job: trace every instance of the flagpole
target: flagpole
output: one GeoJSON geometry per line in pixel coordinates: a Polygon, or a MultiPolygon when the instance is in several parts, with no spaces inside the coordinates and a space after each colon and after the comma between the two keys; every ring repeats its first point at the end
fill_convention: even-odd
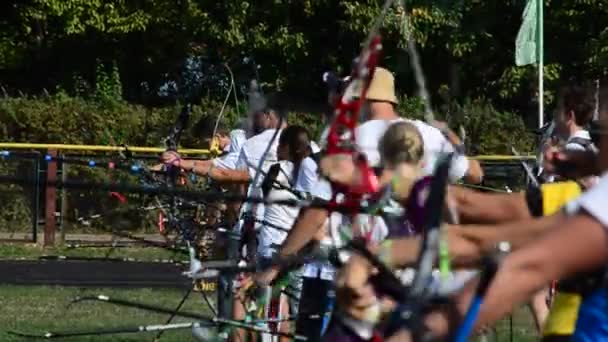
{"type": "Polygon", "coordinates": [[[537,24],[538,42],[537,46],[538,52],[537,51],[538,61],[538,101],[539,129],[544,125],[544,49],[543,14],[544,0],[537,0],[537,7],[538,17],[537,24]]]}

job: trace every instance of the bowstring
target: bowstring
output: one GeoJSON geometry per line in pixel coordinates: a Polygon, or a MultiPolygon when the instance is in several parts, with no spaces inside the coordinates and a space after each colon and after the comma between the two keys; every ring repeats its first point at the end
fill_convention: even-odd
{"type": "Polygon", "coordinates": [[[418,90],[418,95],[423,101],[425,112],[425,120],[429,123],[434,122],[435,120],[429,95],[426,84],[426,79],[423,70],[421,66],[420,57],[414,41],[411,26],[410,16],[407,13],[407,8],[405,4],[405,0],[399,0],[398,10],[402,16],[402,24],[401,28],[406,40],[406,48],[410,57],[410,65],[413,71],[418,90]]]}
{"type": "Polygon", "coordinates": [[[375,20],[370,31],[367,36],[363,46],[365,48],[370,45],[370,44],[372,40],[379,30],[383,23],[388,11],[393,4],[395,0],[386,0],[383,6],[379,15],[375,20]]]}
{"type": "Polygon", "coordinates": [[[525,171],[529,180],[531,181],[534,187],[538,188],[540,187],[540,183],[536,176],[534,174],[532,170],[522,157],[522,156],[514,147],[510,147],[513,153],[516,157],[519,157],[521,165],[525,171]]]}
{"type": "MultiPolygon", "coordinates": [[[[424,110],[424,118],[427,123],[432,126],[436,122],[428,90],[426,84],[426,78],[421,65],[421,60],[412,33],[410,17],[407,12],[407,8],[404,0],[399,0],[398,10],[402,17],[402,33],[405,35],[407,51],[410,57],[410,67],[412,68],[417,86],[418,96],[423,100],[424,110]]],[[[449,248],[447,238],[446,225],[440,226],[440,241],[438,245],[439,267],[443,281],[447,281],[450,273],[450,268],[449,248]]],[[[458,211],[454,201],[450,199],[449,190],[446,194],[448,212],[453,223],[458,224],[458,211]]],[[[457,151],[459,149],[453,148],[457,151]]]]}
{"type": "MultiPolygon", "coordinates": [[[[234,77],[232,71],[228,65],[225,63],[222,65],[227,69],[230,76],[231,82],[220,111],[214,125],[213,133],[211,137],[210,150],[211,148],[212,153],[218,152],[217,149],[217,145],[215,139],[220,122],[223,118],[227,103],[232,93],[235,88],[235,84],[234,77]]],[[[236,98],[236,90],[234,95],[236,103],[236,107],[238,107],[238,101],[236,98]]],[[[237,111],[238,114],[238,108],[237,111]]]]}
{"type": "MultiPolygon", "coordinates": [[[[415,79],[418,87],[418,94],[423,100],[425,108],[425,121],[432,125],[436,122],[433,113],[430,100],[426,86],[424,74],[421,65],[419,55],[414,42],[409,33],[406,38],[407,40],[407,46],[410,57],[411,66],[414,72],[415,79]]],[[[445,225],[441,225],[439,233],[439,242],[438,246],[439,252],[439,266],[443,281],[446,282],[450,273],[449,269],[450,265],[448,242],[445,225]]],[[[446,203],[450,217],[454,223],[459,224],[457,207],[454,204],[452,199],[449,194],[449,187],[446,191],[446,203]]],[[[409,17],[405,8],[405,0],[400,0],[400,4],[403,10],[402,15],[403,15],[404,33],[408,34],[409,17]]],[[[528,165],[522,161],[522,165],[533,183],[539,184],[528,165]]],[[[456,154],[464,155],[464,149],[454,146],[456,154]]],[[[517,156],[521,156],[513,147],[512,148],[513,153],[517,156]]],[[[446,137],[448,141],[450,141],[444,130],[440,130],[446,137]]],[[[464,130],[461,125],[461,130],[464,130]]]]}

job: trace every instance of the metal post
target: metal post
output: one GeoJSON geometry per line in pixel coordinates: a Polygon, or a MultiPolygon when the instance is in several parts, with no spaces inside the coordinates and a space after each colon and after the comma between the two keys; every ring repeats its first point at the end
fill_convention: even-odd
{"type": "MultiPolygon", "coordinates": [[[[56,223],[56,218],[55,216],[57,195],[55,186],[49,186],[48,184],[54,184],[57,179],[57,166],[56,161],[49,161],[47,164],[47,178],[46,176],[47,183],[45,190],[45,218],[44,239],[43,246],[54,246],[55,241],[56,223]]],[[[57,150],[48,150],[48,154],[52,157],[57,157],[57,150]]]]}
{"type": "MultiPolygon", "coordinates": [[[[65,227],[65,221],[68,207],[67,202],[67,190],[63,187],[61,191],[60,214],[60,244],[65,244],[65,234],[66,236],[65,227]]],[[[61,174],[62,182],[67,182],[68,163],[61,163],[61,174]]]]}
{"type": "Polygon", "coordinates": [[[599,99],[600,85],[600,81],[601,80],[597,79],[595,81],[595,106],[594,111],[593,120],[599,120],[599,107],[600,103],[599,99]]]}
{"type": "Polygon", "coordinates": [[[40,155],[36,155],[33,159],[33,178],[35,183],[34,190],[32,208],[32,242],[37,243],[37,235],[40,213],[40,194],[41,190],[40,185],[40,155]]]}
{"type": "Polygon", "coordinates": [[[543,32],[544,27],[543,18],[544,0],[538,0],[537,3],[538,8],[537,9],[538,13],[537,22],[537,28],[538,40],[537,44],[538,52],[537,51],[538,59],[538,74],[539,92],[538,96],[539,124],[539,128],[542,128],[544,124],[544,30],[543,32]]]}

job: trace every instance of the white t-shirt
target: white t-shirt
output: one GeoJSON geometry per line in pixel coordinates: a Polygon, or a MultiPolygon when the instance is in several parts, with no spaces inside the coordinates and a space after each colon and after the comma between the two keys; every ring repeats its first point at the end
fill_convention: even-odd
{"type": "MultiPolygon", "coordinates": [[[[247,193],[249,197],[253,197],[262,198],[261,187],[264,178],[261,174],[256,185],[252,183],[255,178],[258,170],[259,163],[272,139],[276,131],[275,129],[267,129],[265,131],[246,140],[241,150],[237,164],[237,169],[243,170],[247,169],[251,180],[247,193]]],[[[277,148],[280,132],[277,136],[265,157],[261,170],[262,172],[267,173],[271,165],[277,162],[277,148]]],[[[254,211],[256,220],[263,220],[264,214],[264,204],[257,204],[253,205],[246,203],[241,207],[241,215],[246,212],[250,211],[250,208],[255,207],[254,211]]],[[[259,228],[258,223],[255,228],[259,228]]],[[[240,231],[240,223],[238,228],[240,231]]]]}
{"type": "Polygon", "coordinates": [[[583,209],[596,219],[605,227],[608,229],[608,210],[606,210],[606,203],[608,203],[608,172],[603,174],[595,185],[576,199],[566,204],[565,209],[566,213],[571,215],[576,213],[581,209],[583,209]]]}
{"type": "Polygon", "coordinates": [[[230,131],[230,142],[227,148],[227,154],[221,157],[213,159],[213,166],[219,169],[228,169],[232,170],[236,168],[240,153],[243,146],[246,141],[246,135],[244,130],[240,129],[230,131]]]}
{"type": "MultiPolygon", "coordinates": [[[[371,241],[379,242],[385,239],[389,232],[386,224],[382,218],[365,214],[358,214],[353,218],[357,221],[359,229],[362,233],[368,233],[371,241]]],[[[317,182],[312,188],[311,195],[314,197],[328,201],[331,200],[331,196],[332,192],[331,185],[326,179],[319,178],[317,182]]],[[[336,212],[331,212],[328,223],[331,225],[329,227],[337,238],[339,235],[339,229],[341,225],[351,225],[351,221],[347,217],[340,213],[336,212]]],[[[324,242],[333,244],[333,242],[328,235],[324,242]]],[[[338,247],[342,247],[341,241],[337,241],[339,245],[338,247]]]]}
{"type": "MultiPolygon", "coordinates": [[[[358,231],[364,235],[368,235],[370,241],[377,242],[383,241],[387,236],[389,232],[388,227],[385,222],[381,217],[364,214],[358,214],[352,218],[357,222],[358,231]]],[[[332,212],[327,220],[325,224],[329,232],[321,242],[322,245],[333,246],[338,248],[344,246],[344,242],[341,237],[342,226],[346,225],[345,232],[352,232],[351,218],[336,212],[332,212]]],[[[336,271],[332,264],[328,261],[316,261],[305,264],[303,275],[306,277],[317,277],[319,274],[322,279],[333,281],[336,271]]],[[[325,179],[319,178],[310,191],[313,197],[325,200],[331,200],[332,191],[331,184],[325,179]]]]}
{"type": "MultiPolygon", "coordinates": [[[[257,168],[261,158],[264,156],[264,153],[267,149],[270,142],[276,131],[275,129],[268,129],[246,140],[241,149],[237,165],[237,169],[247,169],[252,180],[254,178],[257,172],[257,168]]],[[[261,169],[266,172],[272,164],[277,163],[277,149],[280,133],[280,129],[277,136],[265,157],[264,164],[261,169]]],[[[260,185],[263,178],[260,178],[260,185]]]]}
{"type": "MultiPolygon", "coordinates": [[[[399,118],[394,120],[370,120],[356,127],[355,136],[357,146],[361,152],[365,154],[371,167],[379,165],[381,160],[378,148],[379,142],[390,125],[396,122],[407,121],[416,126],[422,136],[424,148],[424,161],[426,174],[433,175],[436,161],[441,153],[450,153],[454,152],[453,146],[438,129],[418,120],[408,120],[399,118]]],[[[368,215],[358,214],[354,219],[368,227],[364,229],[371,232],[371,241],[382,241],[388,234],[388,229],[383,219],[379,217],[372,217],[368,215]]],[[[453,159],[449,174],[451,182],[456,182],[468,172],[469,162],[465,156],[458,155],[453,159]]],[[[335,272],[334,268],[328,263],[317,263],[306,264],[303,275],[313,277],[320,272],[322,278],[330,280],[335,272]]],[[[330,183],[324,179],[319,179],[312,189],[311,194],[315,197],[326,200],[331,200],[332,189],[330,183]]],[[[343,224],[350,224],[345,216],[338,213],[331,213],[330,217],[326,223],[331,230],[334,237],[339,237],[339,227],[343,224]]],[[[327,127],[321,135],[321,143],[326,144],[329,131],[327,127]]],[[[333,244],[341,241],[333,241],[329,235],[321,243],[333,244]]]]}
{"type": "Polygon", "coordinates": [[[306,193],[311,193],[314,185],[317,181],[318,177],[318,172],[317,174],[318,166],[317,164],[312,158],[308,157],[301,161],[296,184],[295,186],[295,190],[306,193]]]}
{"type": "MultiPolygon", "coordinates": [[[[276,247],[280,246],[286,238],[288,231],[292,227],[299,212],[299,208],[283,205],[272,204],[265,206],[264,219],[259,232],[258,238],[258,252],[261,256],[269,258],[273,256],[273,253],[277,251],[276,247]]],[[[276,178],[275,182],[287,188],[291,188],[293,169],[294,165],[289,161],[279,161],[280,170],[276,178]]],[[[268,201],[287,200],[298,200],[297,196],[291,191],[273,186],[267,196],[268,201]]]]}
{"type": "MultiPolygon", "coordinates": [[[[360,149],[366,156],[371,166],[376,166],[380,164],[381,159],[378,145],[380,140],[388,128],[392,123],[406,121],[411,123],[416,126],[420,133],[423,141],[424,151],[424,170],[427,175],[432,175],[434,171],[436,163],[440,154],[453,153],[454,151],[453,145],[449,142],[440,130],[419,120],[408,120],[401,118],[393,120],[370,120],[358,126],[355,131],[357,144],[360,149]]],[[[469,161],[465,156],[457,155],[452,161],[449,176],[450,182],[454,183],[466,175],[469,167],[469,161]]]]}

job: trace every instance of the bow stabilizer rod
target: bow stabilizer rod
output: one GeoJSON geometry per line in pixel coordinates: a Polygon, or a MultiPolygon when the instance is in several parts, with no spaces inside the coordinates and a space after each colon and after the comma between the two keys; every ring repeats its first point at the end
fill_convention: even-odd
{"type": "Polygon", "coordinates": [[[98,301],[120,306],[140,309],[163,314],[174,314],[176,316],[195,319],[215,325],[223,324],[245,329],[260,333],[275,335],[290,338],[301,341],[306,341],[307,339],[303,336],[280,332],[274,332],[259,326],[251,325],[243,322],[217,317],[211,317],[190,312],[181,311],[176,313],[172,309],[159,306],[119,299],[112,298],[104,295],[99,295],[95,296],[88,296],[76,298],[70,302],[73,304],[88,301],[98,301]]]}

